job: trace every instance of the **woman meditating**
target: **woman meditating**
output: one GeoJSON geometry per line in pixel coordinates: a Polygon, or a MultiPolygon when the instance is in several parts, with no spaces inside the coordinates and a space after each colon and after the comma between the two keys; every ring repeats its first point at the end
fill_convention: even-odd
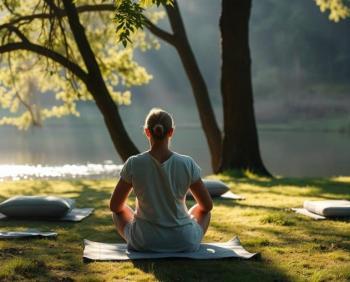
{"type": "Polygon", "coordinates": [[[201,179],[200,168],[191,157],[174,152],[169,149],[169,142],[174,132],[173,118],[166,112],[155,107],[150,111],[145,120],[144,131],[150,143],[150,150],[131,157],[126,161],[120,174],[120,179],[111,197],[110,208],[113,213],[113,220],[119,234],[126,240],[128,248],[140,251],[165,252],[189,252],[197,250],[209,224],[212,201],[210,196],[201,179]],[[136,195],[136,212],[126,205],[126,200],[132,188],[136,195]],[[185,203],[186,193],[190,189],[197,203],[188,211],[185,203]]]}

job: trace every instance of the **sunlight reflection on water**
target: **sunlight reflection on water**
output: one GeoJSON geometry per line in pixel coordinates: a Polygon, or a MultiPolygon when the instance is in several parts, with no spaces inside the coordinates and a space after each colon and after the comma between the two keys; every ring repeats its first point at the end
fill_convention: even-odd
{"type": "MultiPolygon", "coordinates": [[[[43,130],[38,130],[23,133],[11,128],[0,128],[0,180],[11,179],[46,178],[100,178],[117,177],[123,161],[116,152],[106,129],[102,126],[76,126],[69,127],[48,127],[43,130]]],[[[344,175],[350,175],[350,134],[341,134],[333,132],[303,131],[277,131],[259,130],[259,139],[262,158],[269,171],[275,175],[291,177],[324,177],[344,175]]],[[[171,143],[171,149],[179,153],[191,156],[201,167],[203,176],[211,174],[210,155],[204,134],[201,128],[179,126],[171,143]]],[[[141,151],[148,150],[148,143],[139,127],[130,125],[130,137],[141,151]]]]}
{"type": "Polygon", "coordinates": [[[106,178],[112,178],[119,177],[119,173],[123,165],[117,165],[110,161],[106,161],[102,164],[67,164],[59,166],[28,165],[0,165],[0,182],[8,180],[36,179],[71,179],[78,178],[82,177],[91,179],[106,178]]]}

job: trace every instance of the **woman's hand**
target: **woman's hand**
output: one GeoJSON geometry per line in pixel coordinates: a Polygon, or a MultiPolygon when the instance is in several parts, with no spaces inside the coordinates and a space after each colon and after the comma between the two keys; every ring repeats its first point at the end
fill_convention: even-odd
{"type": "Polygon", "coordinates": [[[132,188],[132,184],[127,182],[122,179],[120,179],[115,188],[111,197],[110,204],[110,210],[116,213],[118,213],[124,209],[125,203],[130,192],[132,188]]]}

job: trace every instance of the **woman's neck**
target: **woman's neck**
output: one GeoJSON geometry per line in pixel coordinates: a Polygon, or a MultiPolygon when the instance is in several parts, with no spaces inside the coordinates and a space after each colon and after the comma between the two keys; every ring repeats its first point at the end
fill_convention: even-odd
{"type": "Polygon", "coordinates": [[[159,153],[159,154],[164,153],[162,154],[166,153],[164,154],[171,152],[168,147],[167,144],[160,144],[154,143],[156,144],[151,145],[150,150],[150,152],[159,153]]]}
{"type": "Polygon", "coordinates": [[[168,142],[154,142],[151,146],[149,151],[153,157],[155,157],[158,161],[162,162],[167,159],[169,158],[172,153],[168,146],[168,142]]]}

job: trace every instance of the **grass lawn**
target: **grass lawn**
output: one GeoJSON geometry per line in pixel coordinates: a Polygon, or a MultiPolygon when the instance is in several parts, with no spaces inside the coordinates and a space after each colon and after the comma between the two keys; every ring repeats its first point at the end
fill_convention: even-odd
{"type": "Polygon", "coordinates": [[[302,206],[305,199],[350,199],[350,177],[303,179],[286,178],[266,179],[248,175],[240,177],[229,174],[223,174],[215,177],[228,183],[232,191],[247,196],[245,201],[215,200],[211,224],[204,240],[222,242],[230,239],[237,234],[245,248],[252,252],[261,252],[261,259],[247,261],[234,259],[213,261],[165,260],[125,262],[95,262],[86,264],[82,262],[83,239],[108,242],[123,242],[114,230],[108,206],[109,198],[116,181],[112,180],[30,181],[4,182],[0,183],[0,201],[18,194],[32,195],[37,194],[50,194],[76,198],[78,207],[92,207],[96,209],[92,216],[79,223],[72,223],[29,221],[0,221],[0,230],[21,230],[29,228],[39,228],[44,231],[52,230],[60,233],[56,239],[0,240],[0,281],[112,281],[124,280],[151,281],[155,280],[168,281],[350,281],[350,221],[340,220],[317,221],[289,212],[287,208],[302,206]]]}

